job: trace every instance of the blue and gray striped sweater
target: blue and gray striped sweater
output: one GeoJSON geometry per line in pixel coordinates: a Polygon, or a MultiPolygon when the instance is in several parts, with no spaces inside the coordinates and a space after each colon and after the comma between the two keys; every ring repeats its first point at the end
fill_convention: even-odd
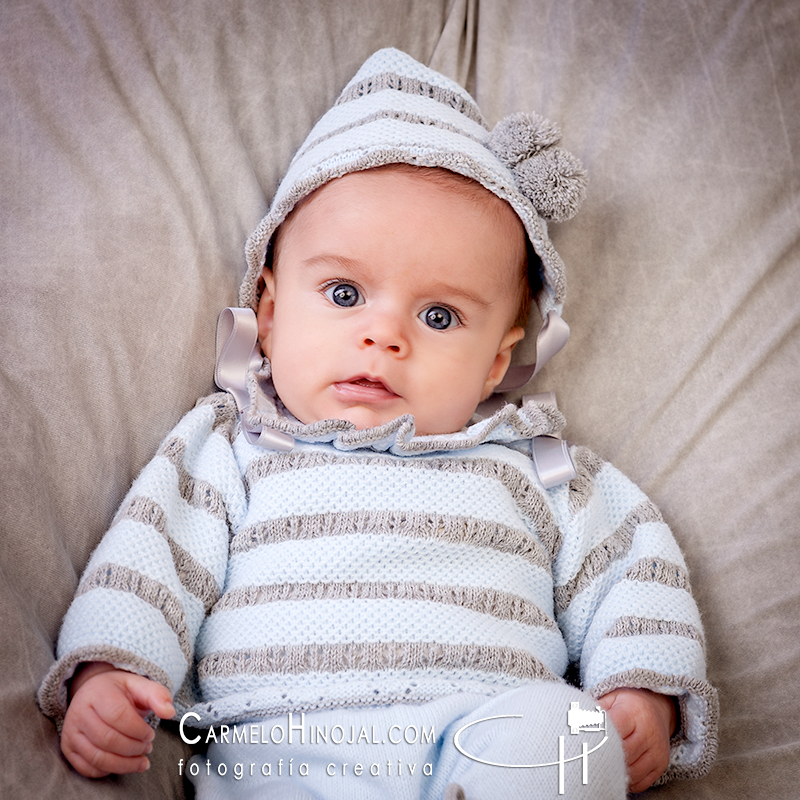
{"type": "Polygon", "coordinates": [[[342,423],[278,424],[295,435],[296,447],[289,453],[268,452],[249,443],[241,433],[235,405],[227,394],[208,397],[181,420],[133,485],[112,526],[92,556],[59,636],[58,660],[39,691],[43,711],[60,720],[66,708],[66,683],[79,662],[104,660],[162,682],[173,691],[179,712],[195,711],[206,725],[247,721],[291,711],[393,703],[419,703],[457,691],[493,695],[535,680],[561,680],[571,664],[578,666],[582,688],[598,697],[620,686],[648,688],[679,696],[682,727],[673,742],[670,776],[703,774],[714,757],[716,737],[716,691],[706,682],[703,633],[681,552],[657,509],[631,481],[584,448],[571,447],[578,477],[553,489],[543,489],[530,459],[531,437],[554,432],[563,423],[555,410],[528,402],[521,410],[510,405],[460,434],[415,438],[410,417],[370,431],[353,431],[342,423]]]}

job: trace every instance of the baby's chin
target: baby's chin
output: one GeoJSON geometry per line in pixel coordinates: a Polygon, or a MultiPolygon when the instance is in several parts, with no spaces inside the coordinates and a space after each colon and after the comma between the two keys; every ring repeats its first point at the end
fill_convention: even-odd
{"type": "Polygon", "coordinates": [[[382,413],[370,408],[358,407],[338,411],[333,418],[340,419],[351,423],[355,426],[356,430],[365,430],[382,426],[398,418],[403,413],[382,413]]]}
{"type": "Polygon", "coordinates": [[[287,410],[303,424],[308,425],[330,419],[340,420],[352,423],[356,430],[366,430],[379,427],[395,420],[401,416],[411,416],[415,422],[415,436],[441,435],[451,434],[462,430],[470,420],[441,419],[429,420],[422,417],[416,417],[411,410],[396,410],[392,412],[385,409],[377,409],[366,406],[354,406],[347,408],[330,409],[327,414],[323,408],[321,413],[315,414],[311,412],[298,414],[291,408],[287,406],[287,410]]]}

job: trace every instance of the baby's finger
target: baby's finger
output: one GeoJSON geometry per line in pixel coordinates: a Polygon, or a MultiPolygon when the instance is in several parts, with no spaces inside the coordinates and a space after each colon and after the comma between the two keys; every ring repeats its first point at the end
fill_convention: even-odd
{"type": "Polygon", "coordinates": [[[606,712],[608,717],[623,740],[631,736],[636,731],[636,721],[632,714],[630,714],[624,703],[618,701],[616,693],[612,693],[601,698],[598,703],[606,712]]]}
{"type": "Polygon", "coordinates": [[[151,711],[161,718],[172,718],[175,714],[175,709],[169,692],[166,687],[154,681],[132,674],[126,681],[126,688],[132,700],[144,715],[151,711]]]}
{"type": "Polygon", "coordinates": [[[635,793],[643,791],[651,786],[655,781],[664,771],[668,765],[668,758],[665,764],[657,758],[651,751],[646,751],[642,756],[632,763],[628,762],[629,782],[629,791],[635,793]]]}
{"type": "Polygon", "coordinates": [[[69,762],[75,769],[79,773],[85,777],[95,779],[107,776],[109,773],[93,767],[89,762],[84,759],[82,755],[73,750],[63,750],[65,756],[69,762]]]}
{"type": "MultiPolygon", "coordinates": [[[[117,695],[105,698],[105,703],[90,701],[90,706],[96,718],[105,725],[125,736],[142,741],[151,741],[154,735],[153,729],[137,711],[135,706],[131,700],[123,691],[117,695]]],[[[88,723],[82,727],[86,728],[88,723]]]]}
{"type": "Polygon", "coordinates": [[[126,757],[106,752],[95,746],[83,733],[75,737],[72,747],[64,751],[64,755],[78,772],[86,777],[95,778],[103,777],[109,774],[125,774],[146,771],[149,767],[149,760],[144,756],[126,757]]]}
{"type": "Polygon", "coordinates": [[[629,744],[629,748],[625,750],[631,785],[631,791],[642,791],[651,785],[669,766],[670,754],[670,749],[667,741],[659,741],[656,737],[644,735],[630,737],[623,745],[629,744]]]}
{"type": "MultiPolygon", "coordinates": [[[[92,745],[105,752],[125,757],[131,757],[145,755],[152,751],[152,743],[155,733],[151,727],[145,724],[140,736],[136,737],[127,729],[120,730],[110,725],[95,713],[86,716],[81,722],[78,732],[86,738],[92,745]]],[[[137,721],[142,722],[141,718],[137,717],[137,721]]]]}
{"type": "Polygon", "coordinates": [[[624,738],[622,742],[625,759],[630,774],[635,764],[642,761],[647,754],[646,746],[643,742],[641,737],[632,734],[626,738],[624,738]]]}

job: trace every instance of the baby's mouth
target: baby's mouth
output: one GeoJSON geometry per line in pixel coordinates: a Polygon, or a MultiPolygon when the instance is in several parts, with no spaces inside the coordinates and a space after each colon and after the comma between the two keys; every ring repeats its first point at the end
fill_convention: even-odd
{"type": "Polygon", "coordinates": [[[357,378],[348,382],[356,385],[382,390],[387,390],[387,388],[383,382],[369,379],[365,378],[357,378]]]}
{"type": "Polygon", "coordinates": [[[381,379],[362,375],[335,384],[336,388],[342,393],[354,397],[359,397],[365,400],[376,400],[397,397],[396,393],[381,379]]]}

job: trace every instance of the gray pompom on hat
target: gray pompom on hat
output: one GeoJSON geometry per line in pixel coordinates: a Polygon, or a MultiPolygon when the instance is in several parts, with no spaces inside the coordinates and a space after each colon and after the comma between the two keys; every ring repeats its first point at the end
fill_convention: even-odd
{"type": "Polygon", "coordinates": [[[587,180],[586,172],[579,160],[569,152],[557,146],[561,139],[561,132],[555,124],[537,114],[519,112],[502,119],[489,134],[486,144],[513,173],[521,192],[529,199],[540,216],[546,219],[559,222],[568,220],[576,214],[585,197],[587,180]]]}
{"type": "MultiPolygon", "coordinates": [[[[564,266],[549,237],[545,220],[562,221],[574,216],[586,193],[586,174],[578,159],[558,145],[562,137],[557,126],[537,114],[516,113],[500,121],[490,132],[473,98],[461,86],[398,50],[390,48],[373,53],[347,85],[332,108],[322,116],[295,155],[267,213],[246,244],[247,270],[238,296],[241,307],[258,308],[258,279],[265,265],[272,235],[300,200],[333,179],[349,173],[395,163],[444,168],[473,179],[510,204],[522,222],[532,246],[541,261],[543,287],[535,299],[541,319],[529,321],[528,334],[540,342],[537,369],[566,342],[568,328],[560,319],[566,292],[564,266]],[[549,329],[551,335],[560,330],[557,343],[543,342],[542,335],[549,329]]],[[[504,391],[524,384],[534,372],[534,365],[512,367],[500,390],[504,391]]]]}

